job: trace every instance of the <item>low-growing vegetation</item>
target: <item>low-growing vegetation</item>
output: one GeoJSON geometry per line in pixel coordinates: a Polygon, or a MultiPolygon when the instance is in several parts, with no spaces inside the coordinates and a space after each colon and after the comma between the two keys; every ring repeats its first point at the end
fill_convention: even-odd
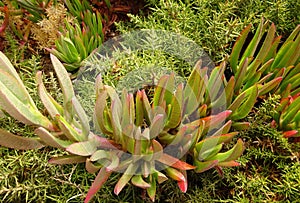
{"type": "Polygon", "coordinates": [[[6,0],[0,3],[0,156],[0,199],[4,202],[213,202],[298,202],[300,197],[300,21],[298,13],[300,6],[299,1],[267,1],[171,0],[126,1],[114,0],[93,1],[85,0],[66,1],[38,0],[6,0]]]}

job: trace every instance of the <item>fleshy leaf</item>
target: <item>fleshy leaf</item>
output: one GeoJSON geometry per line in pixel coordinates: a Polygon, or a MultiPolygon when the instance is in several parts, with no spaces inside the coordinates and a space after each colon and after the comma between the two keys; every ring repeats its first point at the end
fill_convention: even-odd
{"type": "Polygon", "coordinates": [[[169,177],[177,181],[186,181],[185,177],[181,172],[176,169],[169,167],[168,167],[165,169],[164,170],[169,177]]]}
{"type": "Polygon", "coordinates": [[[119,180],[115,186],[114,191],[114,192],[117,196],[125,186],[130,180],[135,173],[138,167],[138,165],[134,164],[130,164],[127,169],[119,180]]]}
{"type": "Polygon", "coordinates": [[[142,176],[140,175],[136,175],[132,177],[131,180],[132,184],[143,189],[146,189],[151,187],[151,185],[143,180],[142,176]]]}
{"type": "Polygon", "coordinates": [[[214,167],[218,164],[218,160],[214,160],[208,161],[203,162],[195,160],[194,163],[196,166],[195,172],[197,173],[201,173],[214,167]]]}
{"type": "Polygon", "coordinates": [[[84,203],[88,203],[92,198],[100,189],[102,186],[107,180],[110,176],[112,172],[113,171],[106,171],[106,170],[103,166],[99,172],[96,177],[86,196],[84,203]]]}
{"type": "Polygon", "coordinates": [[[155,201],[156,189],[156,182],[154,178],[152,177],[154,176],[150,176],[150,183],[151,187],[146,189],[147,191],[147,193],[150,198],[153,202],[155,201]]]}
{"type": "Polygon", "coordinates": [[[93,154],[97,149],[97,147],[95,143],[91,141],[83,141],[85,142],[80,142],[72,144],[66,148],[66,152],[67,151],[73,154],[83,156],[88,156],[93,154]]]}
{"type": "Polygon", "coordinates": [[[44,128],[40,127],[33,131],[40,137],[41,141],[50,146],[58,148],[62,148],[63,149],[67,147],[73,143],[72,141],[68,140],[62,140],[58,138],[53,135],[48,131],[44,128]]]}
{"type": "Polygon", "coordinates": [[[43,147],[45,146],[37,139],[35,138],[30,138],[18,136],[8,132],[1,129],[0,130],[0,145],[10,148],[21,150],[39,149],[43,147]]]}
{"type": "Polygon", "coordinates": [[[244,149],[242,140],[240,139],[239,138],[235,146],[231,149],[226,152],[220,153],[206,160],[218,160],[220,162],[225,162],[235,160],[241,156],[243,152],[244,149]]]}
{"type": "Polygon", "coordinates": [[[50,57],[54,68],[58,78],[63,94],[65,103],[70,102],[73,97],[75,96],[72,83],[68,74],[64,66],[63,65],[54,55],[50,54],[50,57]]]}
{"type": "Polygon", "coordinates": [[[52,164],[56,164],[60,165],[69,164],[80,163],[84,163],[86,161],[86,157],[74,155],[65,155],[63,156],[55,157],[51,158],[48,162],[52,164]]]}
{"type": "Polygon", "coordinates": [[[171,166],[178,169],[183,170],[190,170],[195,168],[195,166],[193,166],[176,158],[164,153],[165,154],[162,154],[160,158],[159,157],[158,161],[168,166],[171,166]]]}
{"type": "Polygon", "coordinates": [[[186,193],[188,187],[187,176],[187,172],[185,171],[181,171],[184,177],[185,177],[185,181],[179,181],[177,182],[178,186],[183,193],[186,193]]]}
{"type": "Polygon", "coordinates": [[[38,83],[38,89],[39,95],[43,103],[43,104],[52,118],[56,118],[54,117],[58,114],[63,115],[63,109],[53,98],[47,91],[42,81],[42,73],[40,70],[36,75],[37,85],[38,83]]]}

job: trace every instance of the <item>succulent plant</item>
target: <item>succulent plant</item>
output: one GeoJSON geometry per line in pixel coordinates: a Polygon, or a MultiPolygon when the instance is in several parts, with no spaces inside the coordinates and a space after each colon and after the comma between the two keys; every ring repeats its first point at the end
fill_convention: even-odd
{"type": "Polygon", "coordinates": [[[45,15],[45,10],[51,2],[51,0],[19,0],[17,1],[19,6],[27,10],[30,14],[28,17],[28,19],[35,23],[41,20],[42,20],[43,15],[45,15]]]}
{"type": "Polygon", "coordinates": [[[283,131],[283,136],[295,142],[300,142],[300,133],[299,135],[300,129],[300,93],[296,94],[298,95],[290,96],[281,99],[279,106],[275,109],[275,113],[273,117],[274,119],[272,125],[283,131]]]}
{"type": "MultiPolygon", "coordinates": [[[[4,32],[7,26],[10,26],[17,36],[24,41],[27,41],[33,23],[40,23],[41,26],[46,24],[50,27],[44,30],[52,29],[51,25],[57,26],[57,30],[56,30],[54,29],[53,41],[55,40],[55,47],[52,48],[48,47],[43,47],[60,59],[64,64],[65,68],[70,72],[78,70],[82,62],[85,58],[102,44],[104,37],[102,23],[102,15],[97,11],[94,13],[91,6],[87,0],[78,0],[70,2],[69,0],[65,1],[65,4],[73,16],[77,18],[77,20],[71,20],[71,22],[66,19],[65,22],[58,18],[60,16],[54,16],[49,14],[47,9],[54,7],[57,3],[56,1],[44,0],[18,0],[15,6],[17,8],[11,8],[7,6],[0,7],[0,11],[4,12],[5,18],[3,25],[0,26],[0,33],[4,32]],[[28,19],[26,25],[22,26],[16,26],[12,21],[12,15],[23,15],[28,19]],[[50,23],[43,22],[43,19],[57,18],[54,20],[52,19],[50,23]],[[24,27],[24,30],[21,30],[17,27],[24,27]],[[19,9],[20,6],[23,9],[19,9]],[[58,34],[58,30],[61,30],[58,34]],[[62,21],[62,26],[60,21],[62,21]]],[[[48,41],[41,37],[35,37],[36,40],[48,41]]],[[[65,11],[64,6],[59,4],[63,9],[59,11],[65,11]]],[[[33,35],[39,35],[42,34],[38,32],[33,35]]],[[[45,46],[50,44],[41,43],[45,46]]]]}
{"type": "Polygon", "coordinates": [[[231,140],[238,132],[230,132],[231,124],[230,120],[225,123],[232,111],[227,110],[216,113],[209,112],[203,99],[207,89],[204,82],[207,77],[205,68],[201,68],[201,62],[196,65],[186,84],[180,84],[175,88],[174,74],[162,76],[155,88],[153,97],[150,101],[144,90],[140,90],[134,95],[124,90],[121,96],[110,86],[104,85],[100,75],[97,79],[94,121],[97,128],[104,136],[90,130],[89,121],[83,109],[74,94],[72,83],[62,64],[53,54],[51,59],[64,96],[62,105],[56,102],[46,89],[42,81],[42,72],[37,73],[38,92],[41,100],[49,114],[49,118],[40,113],[32,100],[14,68],[4,54],[0,52],[0,91],[1,107],[10,115],[23,123],[35,126],[36,137],[31,138],[27,137],[17,136],[3,130],[0,131],[0,145],[20,149],[30,149],[48,146],[64,149],[70,154],[53,158],[48,162],[56,164],[84,163],[88,172],[98,173],[84,201],[88,202],[101,187],[113,172],[123,173],[116,185],[114,191],[118,195],[128,182],[145,190],[154,202],[157,184],[161,183],[170,178],[176,180],[179,187],[184,193],[187,189],[187,169],[202,172],[214,167],[222,174],[221,167],[227,167],[240,165],[235,161],[243,152],[243,143],[240,138],[235,145],[228,151],[224,151],[223,145],[231,140]]]}
{"type": "Polygon", "coordinates": [[[75,0],[69,1],[71,0],[65,0],[64,2],[71,14],[75,17],[81,21],[83,20],[82,17],[82,13],[88,10],[91,11],[92,11],[92,8],[90,4],[87,0],[75,0]]]}
{"type": "Polygon", "coordinates": [[[297,26],[283,44],[279,47],[281,36],[275,37],[276,30],[275,25],[268,22],[264,22],[263,18],[260,24],[250,42],[246,44],[247,37],[251,29],[251,25],[248,26],[242,31],[233,48],[229,60],[230,67],[232,71],[233,75],[228,81],[224,78],[225,90],[228,89],[227,99],[228,109],[232,110],[233,112],[229,118],[234,121],[236,121],[233,125],[237,130],[245,128],[250,124],[239,122],[239,120],[245,118],[254,106],[258,97],[263,98],[270,94],[278,94],[284,97],[296,95],[300,90],[300,82],[299,78],[300,70],[300,26],[297,26]]]}
{"type": "Polygon", "coordinates": [[[282,95],[288,84],[292,84],[291,89],[291,94],[294,95],[300,91],[298,89],[300,82],[297,76],[299,74],[300,50],[300,24],[295,29],[278,50],[281,36],[275,37],[276,29],[274,24],[269,25],[268,21],[264,22],[263,18],[254,36],[248,45],[246,47],[245,43],[247,36],[251,29],[251,25],[247,26],[242,32],[240,36],[237,40],[234,46],[229,60],[231,68],[236,80],[238,80],[237,84],[234,89],[235,93],[238,94],[256,84],[258,85],[259,92],[258,96],[263,96],[270,92],[282,95]],[[244,46],[245,50],[241,55],[241,51],[244,46]],[[260,47],[259,44],[263,44],[260,47]]]}
{"type": "Polygon", "coordinates": [[[62,31],[60,36],[55,42],[55,48],[49,49],[47,50],[60,59],[64,64],[65,68],[69,71],[74,71],[78,70],[80,66],[82,61],[91,53],[101,45],[104,39],[104,35],[102,29],[102,18],[100,13],[96,12],[92,13],[91,8],[86,5],[88,5],[87,1],[79,2],[81,1],[74,1],[77,3],[73,4],[66,0],[66,4],[73,15],[77,17],[79,21],[75,21],[73,26],[69,22],[65,22],[65,31],[62,31]]]}

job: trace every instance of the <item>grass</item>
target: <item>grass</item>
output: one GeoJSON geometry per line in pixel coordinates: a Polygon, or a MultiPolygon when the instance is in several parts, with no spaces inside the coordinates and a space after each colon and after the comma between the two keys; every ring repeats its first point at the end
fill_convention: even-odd
{"type": "MultiPolygon", "coordinates": [[[[213,169],[201,174],[189,173],[189,188],[186,194],[181,193],[174,181],[168,181],[160,186],[157,193],[156,202],[186,202],[190,203],[207,202],[299,202],[300,196],[300,149],[299,145],[288,143],[276,129],[270,127],[271,120],[270,115],[278,102],[278,97],[271,97],[260,105],[247,118],[252,124],[250,129],[238,135],[245,141],[247,147],[243,155],[240,159],[241,166],[234,168],[224,168],[224,177],[220,177],[213,169]]],[[[121,33],[136,29],[162,29],[175,32],[194,40],[199,45],[217,62],[225,58],[230,51],[234,40],[242,28],[249,23],[257,24],[262,15],[276,23],[278,32],[284,35],[291,32],[299,21],[298,13],[300,5],[298,1],[289,0],[281,1],[260,1],[256,0],[244,1],[235,1],[207,0],[203,1],[149,0],[151,14],[146,16],[140,15],[131,17],[131,23],[119,23],[118,28],[121,33]]],[[[56,156],[65,152],[48,147],[40,150],[20,151],[0,147],[0,199],[4,202],[82,202],[95,176],[94,174],[88,174],[82,164],[60,166],[48,164],[48,160],[53,156],[56,156]]],[[[119,54],[117,63],[110,63],[108,71],[103,76],[105,83],[115,86],[136,88],[140,82],[146,80],[142,76],[148,73],[148,67],[157,67],[156,77],[171,70],[175,70],[177,74],[183,78],[189,74],[190,65],[179,57],[173,56],[162,51],[153,51],[142,50],[126,54],[119,54]],[[141,77],[123,77],[131,73],[139,73],[141,77]]],[[[5,52],[19,72],[31,95],[42,111],[43,107],[38,100],[34,79],[36,71],[43,69],[40,56],[31,54],[27,46],[20,47],[9,33],[6,37],[7,48],[5,52]]],[[[113,189],[120,175],[114,174],[95,197],[93,202],[150,202],[141,190],[129,185],[117,196],[113,194],[113,189]]],[[[19,135],[32,136],[32,128],[19,123],[9,117],[1,117],[0,122],[1,127],[19,135]]],[[[54,96],[60,97],[55,77],[50,74],[47,80],[47,86],[54,96]]],[[[86,107],[91,103],[87,102],[86,107]]]]}

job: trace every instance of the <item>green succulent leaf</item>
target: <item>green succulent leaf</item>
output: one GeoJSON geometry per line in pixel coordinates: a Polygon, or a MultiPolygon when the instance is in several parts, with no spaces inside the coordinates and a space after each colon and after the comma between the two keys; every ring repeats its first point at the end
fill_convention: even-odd
{"type": "Polygon", "coordinates": [[[247,72],[247,68],[249,64],[249,60],[248,59],[250,58],[245,58],[244,62],[241,64],[236,74],[235,75],[236,82],[235,83],[234,92],[238,92],[241,88],[246,77],[245,77],[247,72]]]}
{"type": "Polygon", "coordinates": [[[210,149],[222,143],[227,143],[232,140],[232,138],[238,134],[238,132],[232,132],[230,133],[217,136],[213,136],[206,138],[205,139],[201,141],[196,144],[195,148],[198,154],[199,153],[200,153],[210,149]]]}
{"type": "Polygon", "coordinates": [[[276,78],[261,86],[259,86],[259,90],[258,95],[261,96],[265,95],[270,92],[274,90],[278,87],[281,82],[283,78],[281,77],[277,77],[279,78],[276,78]]]}
{"type": "Polygon", "coordinates": [[[202,162],[202,161],[195,160],[194,163],[196,167],[195,170],[196,173],[201,173],[214,167],[218,164],[218,160],[214,160],[206,161],[202,162]]]}
{"type": "Polygon", "coordinates": [[[69,140],[64,140],[60,139],[53,135],[48,131],[44,128],[40,127],[33,132],[38,135],[42,142],[50,146],[58,148],[64,149],[71,145],[73,142],[69,140]]]}
{"type": "Polygon", "coordinates": [[[85,167],[88,172],[91,173],[97,173],[95,172],[99,171],[100,168],[102,168],[102,165],[96,163],[96,164],[92,162],[89,158],[87,158],[85,163],[85,167]]]}
{"type": "Polygon", "coordinates": [[[223,167],[231,167],[240,166],[240,164],[238,162],[234,161],[225,161],[227,162],[222,162],[218,163],[218,166],[223,167]]]}
{"type": "Polygon", "coordinates": [[[150,183],[151,187],[146,189],[147,191],[147,193],[150,198],[153,202],[155,201],[156,189],[156,182],[154,178],[152,177],[154,176],[150,176],[150,183]]]}
{"type": "MultiPolygon", "coordinates": [[[[258,89],[257,85],[255,85],[245,91],[245,96],[242,97],[246,97],[241,100],[238,99],[240,99],[239,95],[229,108],[229,109],[234,111],[233,112],[230,116],[229,118],[232,120],[238,120],[246,117],[254,106],[255,102],[256,104],[256,99],[258,95],[258,89]],[[238,104],[239,103],[240,103],[237,109],[234,110],[233,109],[233,106],[238,104]],[[238,102],[234,104],[235,101],[237,101],[238,102]]],[[[244,93],[240,94],[243,95],[243,94],[244,93]]],[[[235,106],[234,108],[236,108],[235,106]]]]}
{"type": "Polygon", "coordinates": [[[63,109],[60,104],[57,103],[54,99],[47,91],[42,81],[42,72],[38,71],[36,75],[37,85],[38,83],[38,89],[39,95],[43,103],[43,104],[52,118],[56,118],[54,117],[58,114],[63,115],[63,109]]]}
{"type": "Polygon", "coordinates": [[[147,122],[148,125],[150,125],[152,120],[153,120],[154,115],[153,114],[151,106],[147,96],[144,90],[142,90],[142,93],[143,97],[142,95],[144,110],[145,118],[147,122]]]}
{"type": "Polygon", "coordinates": [[[24,97],[25,98],[20,98],[23,99],[27,98],[26,99],[30,105],[31,104],[34,108],[35,105],[32,99],[26,89],[23,83],[15,69],[7,57],[0,51],[0,70],[1,70],[7,73],[11,76],[16,80],[15,85],[13,85],[7,88],[15,88],[11,90],[13,91],[11,92],[19,91],[17,92],[21,92],[24,97]],[[17,84],[17,89],[16,87],[17,84]]]}
{"type": "Polygon", "coordinates": [[[61,62],[53,55],[51,53],[50,57],[54,68],[56,73],[62,90],[64,97],[64,102],[65,104],[69,102],[71,102],[72,98],[75,96],[73,86],[69,76],[65,68],[61,62]]]}
{"type": "Polygon", "coordinates": [[[179,84],[176,90],[176,92],[172,99],[171,104],[171,108],[170,113],[166,122],[165,128],[176,128],[180,123],[182,119],[182,114],[183,96],[183,84],[179,84]]]}
{"type": "Polygon", "coordinates": [[[233,161],[240,157],[242,155],[244,148],[243,143],[244,142],[240,139],[239,138],[235,146],[231,149],[226,152],[216,154],[216,155],[206,159],[209,161],[210,160],[218,160],[220,164],[220,162],[224,162],[233,161]]]}
{"type": "Polygon", "coordinates": [[[115,186],[114,191],[114,192],[117,196],[125,186],[131,179],[132,177],[135,173],[138,167],[138,165],[134,164],[130,164],[127,169],[119,180],[115,186]]]}
{"type": "Polygon", "coordinates": [[[31,138],[18,136],[1,129],[0,130],[0,145],[6,147],[21,150],[39,149],[43,147],[45,147],[44,146],[40,140],[35,138],[31,138]]]}
{"type": "Polygon", "coordinates": [[[98,150],[94,152],[90,158],[91,161],[96,161],[102,159],[109,159],[110,157],[109,153],[107,151],[103,150],[98,150]]]}
{"type": "Polygon", "coordinates": [[[177,181],[186,181],[185,176],[179,171],[171,167],[168,167],[165,169],[164,170],[169,177],[177,181]]]}
{"type": "Polygon", "coordinates": [[[272,23],[265,38],[264,42],[260,49],[258,54],[257,55],[256,59],[259,61],[263,62],[265,59],[268,53],[271,48],[273,41],[275,37],[276,28],[274,24],[275,23],[272,23]]]}
{"type": "Polygon", "coordinates": [[[162,105],[164,100],[165,96],[167,90],[166,89],[169,79],[170,76],[166,75],[165,75],[161,77],[158,82],[157,86],[156,86],[153,98],[153,107],[160,106],[162,105]]]}
{"type": "Polygon", "coordinates": [[[56,115],[56,120],[60,129],[69,140],[74,141],[85,141],[87,138],[87,136],[83,135],[84,134],[78,132],[70,123],[65,120],[65,118],[59,115],[56,115]]]}
{"type": "Polygon", "coordinates": [[[246,58],[251,58],[253,57],[258,46],[266,28],[268,26],[268,22],[265,23],[263,17],[262,19],[259,26],[256,31],[255,34],[250,43],[247,47],[242,57],[241,56],[240,64],[243,64],[246,58]]]}
{"type": "Polygon", "coordinates": [[[81,125],[82,133],[81,133],[84,138],[84,140],[86,140],[88,135],[90,131],[89,120],[83,108],[80,103],[76,97],[73,97],[71,101],[75,112],[79,119],[81,125]]]}
{"type": "Polygon", "coordinates": [[[221,128],[220,126],[220,129],[213,133],[215,134],[211,135],[212,137],[215,136],[219,136],[219,135],[228,133],[230,130],[232,125],[232,121],[231,120],[227,121],[221,128]]]}
{"type": "Polygon", "coordinates": [[[150,133],[150,138],[153,139],[157,137],[161,132],[163,130],[164,124],[164,116],[163,114],[160,114],[156,115],[151,123],[150,130],[149,135],[150,133]]]}
{"type": "Polygon", "coordinates": [[[280,119],[280,126],[285,126],[292,121],[300,110],[300,96],[298,96],[286,109],[284,112],[284,113],[281,114],[280,119]]]}
{"type": "Polygon", "coordinates": [[[232,50],[232,52],[230,56],[230,65],[234,73],[236,73],[238,69],[238,61],[242,48],[251,29],[251,25],[248,25],[241,33],[237,40],[236,41],[232,50]]]}
{"type": "Polygon", "coordinates": [[[113,133],[113,131],[111,125],[111,121],[108,116],[105,117],[104,115],[109,113],[105,113],[106,106],[107,92],[104,90],[99,92],[96,100],[95,107],[95,114],[96,126],[98,126],[101,132],[108,135],[112,135],[113,133]]]}
{"type": "MultiPolygon", "coordinates": [[[[218,66],[213,69],[209,77],[207,85],[207,89],[209,97],[206,98],[210,100],[210,101],[214,101],[218,98],[216,97],[220,97],[219,93],[220,91],[224,91],[223,86],[223,82],[222,77],[224,76],[224,72],[226,67],[226,65],[225,61],[218,66]]],[[[204,83],[203,82],[199,89],[204,87],[204,83]]],[[[204,103],[208,104],[209,103],[208,100],[204,103]]],[[[203,77],[205,76],[200,76],[203,77]]],[[[202,94],[201,97],[203,96],[202,94]]],[[[225,99],[224,97],[223,99],[225,99]]]]}
{"type": "Polygon", "coordinates": [[[232,103],[234,92],[233,90],[235,86],[235,79],[233,75],[229,80],[227,84],[224,89],[226,97],[226,101],[227,107],[232,103]]]}
{"type": "Polygon", "coordinates": [[[135,125],[140,126],[143,124],[144,120],[144,113],[143,98],[142,99],[143,95],[142,92],[138,90],[136,96],[136,106],[135,111],[136,109],[135,116],[135,125]]]}
{"type": "Polygon", "coordinates": [[[151,185],[145,181],[141,175],[134,175],[131,179],[131,183],[136,186],[143,189],[146,189],[151,187],[151,185]]]}
{"type": "Polygon", "coordinates": [[[157,180],[159,184],[160,184],[166,181],[167,180],[168,180],[167,176],[159,171],[155,171],[152,175],[153,177],[154,175],[157,180]]]}
{"type": "Polygon", "coordinates": [[[165,153],[163,153],[160,158],[156,161],[158,161],[168,166],[172,166],[174,168],[181,170],[190,170],[195,168],[195,167],[174,157],[169,155],[165,153]]]}
{"type": "Polygon", "coordinates": [[[81,156],[89,156],[93,154],[97,150],[97,146],[95,142],[91,141],[86,141],[82,142],[74,143],[67,147],[66,150],[67,151],[73,154],[81,156]]]}
{"type": "Polygon", "coordinates": [[[54,127],[50,121],[39,112],[33,101],[22,82],[16,71],[12,65],[7,57],[0,51],[0,94],[1,98],[0,103],[2,107],[7,112],[12,116],[22,122],[26,124],[30,124],[42,126],[48,129],[53,129],[54,127]]]}
{"type": "Polygon", "coordinates": [[[213,156],[220,152],[221,148],[222,150],[223,145],[222,143],[215,146],[212,146],[212,147],[206,150],[205,151],[201,150],[201,153],[198,154],[198,159],[202,161],[208,159],[213,156]]]}
{"type": "Polygon", "coordinates": [[[234,122],[232,125],[232,126],[235,130],[240,131],[249,129],[250,125],[250,123],[248,122],[234,122]]]}
{"type": "Polygon", "coordinates": [[[52,164],[56,164],[61,165],[67,164],[84,163],[86,161],[86,157],[74,155],[66,155],[62,156],[56,157],[51,158],[48,162],[52,164]]]}
{"type": "Polygon", "coordinates": [[[112,172],[113,171],[107,171],[105,167],[101,168],[95,179],[86,196],[84,203],[88,203],[92,198],[100,189],[105,182],[107,181],[110,176],[112,172]]]}

